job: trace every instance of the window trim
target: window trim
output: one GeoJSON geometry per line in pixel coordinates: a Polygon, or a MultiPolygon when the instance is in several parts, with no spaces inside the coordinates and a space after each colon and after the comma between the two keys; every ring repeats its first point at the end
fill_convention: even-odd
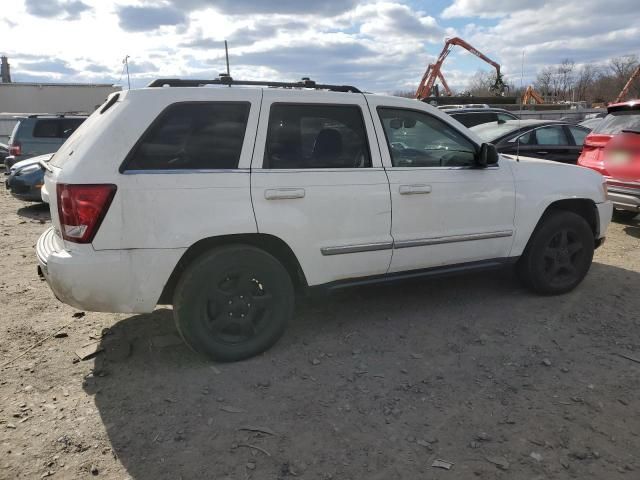
{"type": "Polygon", "coordinates": [[[426,167],[421,166],[405,167],[393,166],[393,158],[391,154],[390,142],[385,128],[380,115],[380,109],[389,109],[400,110],[423,114],[431,117],[447,125],[458,133],[475,147],[475,155],[478,155],[481,147],[475,141],[458,129],[451,125],[446,121],[428,112],[423,110],[404,107],[387,106],[383,105],[378,105],[376,108],[377,119],[380,123],[380,125],[385,136],[385,140],[391,166],[387,168],[412,170],[417,169],[424,169],[455,170],[472,170],[480,169],[484,170],[489,169],[495,169],[499,168],[499,161],[497,164],[486,167],[472,166],[448,166],[426,167]]]}
{"type": "Polygon", "coordinates": [[[307,102],[272,102],[269,106],[265,136],[264,149],[262,156],[262,163],[260,169],[262,171],[291,172],[310,172],[315,171],[319,172],[338,171],[368,171],[374,168],[379,168],[373,166],[373,158],[369,138],[369,133],[365,119],[362,105],[355,103],[341,103],[307,102]],[[275,169],[269,167],[267,159],[267,147],[269,142],[271,114],[273,106],[301,106],[312,107],[316,106],[325,107],[355,107],[358,109],[362,123],[369,160],[369,165],[365,167],[325,167],[303,168],[291,168],[275,169]]]}
{"type": "MultiPolygon", "coordinates": [[[[558,127],[562,128],[564,133],[567,140],[571,140],[570,139],[565,129],[570,124],[561,123],[563,124],[555,124],[543,125],[533,128],[530,130],[521,131],[513,137],[507,135],[507,139],[502,139],[497,142],[497,144],[505,143],[510,144],[515,144],[517,139],[529,132],[534,132],[539,129],[551,127],[558,127]]],[[[577,146],[574,144],[568,143],[567,145],[541,144],[537,144],[537,132],[536,135],[536,145],[524,145],[525,147],[529,146],[534,147],[542,146],[551,147],[560,147],[577,146]]]]}
{"type": "MultiPolygon", "coordinates": [[[[242,142],[244,144],[251,114],[252,102],[239,100],[234,101],[197,100],[199,101],[185,101],[175,102],[167,105],[158,113],[154,119],[139,137],[127,154],[117,170],[121,174],[132,174],[165,173],[169,172],[182,173],[224,172],[245,170],[241,168],[229,169],[148,169],[128,169],[131,160],[136,151],[142,143],[148,133],[160,123],[167,110],[179,105],[223,104],[237,104],[248,105],[249,109],[242,142]]],[[[242,156],[242,149],[241,147],[239,162],[242,156]]]]}

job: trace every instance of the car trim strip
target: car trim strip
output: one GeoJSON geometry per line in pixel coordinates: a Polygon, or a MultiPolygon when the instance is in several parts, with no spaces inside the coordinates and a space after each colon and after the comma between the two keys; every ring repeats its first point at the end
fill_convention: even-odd
{"type": "Polygon", "coordinates": [[[381,242],[351,245],[340,246],[324,247],[320,249],[323,256],[328,256],[344,254],[366,252],[384,250],[393,249],[393,244],[392,240],[387,242],[381,242]]]}
{"type": "Polygon", "coordinates": [[[514,235],[512,230],[501,231],[480,233],[447,236],[405,240],[394,242],[394,248],[408,248],[422,246],[471,241],[507,237],[514,235]]]}
{"type": "Polygon", "coordinates": [[[501,231],[469,234],[406,240],[394,242],[380,242],[340,246],[324,247],[320,249],[323,256],[327,256],[375,251],[433,245],[488,239],[508,237],[513,236],[513,230],[505,230],[501,231]]]}
{"type": "Polygon", "coordinates": [[[237,169],[158,169],[126,170],[120,173],[124,175],[155,174],[183,174],[206,173],[250,173],[250,168],[239,168],[237,169]]]}

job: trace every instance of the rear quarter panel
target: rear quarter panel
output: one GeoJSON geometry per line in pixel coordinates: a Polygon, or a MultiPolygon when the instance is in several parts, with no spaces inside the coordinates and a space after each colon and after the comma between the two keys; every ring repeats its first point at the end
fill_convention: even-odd
{"type": "Polygon", "coordinates": [[[55,156],[66,156],[57,181],[65,183],[112,183],[117,185],[117,191],[111,206],[93,242],[95,250],[121,249],[184,249],[204,238],[231,233],[251,233],[257,231],[250,196],[250,161],[257,123],[261,91],[236,88],[234,93],[211,88],[155,88],[123,92],[119,101],[102,115],[94,114],[70,139],[55,156]],[[126,156],[154,119],[168,106],[174,103],[189,101],[217,101],[250,101],[252,105],[238,169],[221,171],[144,171],[119,173],[119,168],[126,156]]]}

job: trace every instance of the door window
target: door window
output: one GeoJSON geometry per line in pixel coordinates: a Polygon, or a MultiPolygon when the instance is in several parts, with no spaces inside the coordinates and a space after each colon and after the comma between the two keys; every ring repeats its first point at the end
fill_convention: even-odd
{"type": "Polygon", "coordinates": [[[538,145],[567,145],[569,143],[562,126],[552,126],[540,128],[535,131],[538,145]]]}
{"type": "Polygon", "coordinates": [[[475,165],[476,146],[455,129],[444,122],[426,113],[410,110],[387,108],[379,108],[378,112],[384,128],[393,167],[469,167],[475,165]]]}
{"type": "Polygon", "coordinates": [[[164,110],[143,136],[141,141],[134,149],[126,161],[126,170],[191,169],[234,169],[238,167],[250,108],[249,102],[196,102],[175,104],[164,110]]]}
{"type": "Polygon", "coordinates": [[[574,139],[576,145],[578,146],[582,146],[584,142],[585,137],[588,135],[589,131],[586,129],[581,128],[573,126],[568,127],[574,139]]]}
{"type": "Polygon", "coordinates": [[[51,120],[38,120],[34,127],[33,133],[33,137],[38,138],[55,138],[59,137],[59,121],[53,119],[51,120]]]}
{"type": "Polygon", "coordinates": [[[270,111],[268,131],[264,159],[264,168],[277,169],[342,168],[362,168],[371,166],[371,157],[361,108],[356,106],[273,104],[270,111]]]}

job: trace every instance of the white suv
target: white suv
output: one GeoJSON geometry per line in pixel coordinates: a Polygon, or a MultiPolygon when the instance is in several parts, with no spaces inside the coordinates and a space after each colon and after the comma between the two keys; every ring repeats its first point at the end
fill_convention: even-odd
{"type": "Polygon", "coordinates": [[[473,270],[516,263],[521,278],[535,291],[546,294],[564,293],[578,285],[589,269],[595,247],[602,243],[613,210],[600,175],[592,170],[546,161],[502,156],[454,119],[428,104],[402,98],[364,94],[352,87],[320,85],[308,80],[296,83],[238,82],[228,77],[214,80],[157,80],[144,89],[115,93],[68,140],[45,167],[53,225],[37,242],[39,268],[59,300],[85,310],[113,312],[150,312],[159,304],[172,304],[178,330],[189,346],[218,360],[231,361],[253,356],[275,344],[293,314],[295,292],[318,286],[334,288],[369,282],[473,270]]]}

